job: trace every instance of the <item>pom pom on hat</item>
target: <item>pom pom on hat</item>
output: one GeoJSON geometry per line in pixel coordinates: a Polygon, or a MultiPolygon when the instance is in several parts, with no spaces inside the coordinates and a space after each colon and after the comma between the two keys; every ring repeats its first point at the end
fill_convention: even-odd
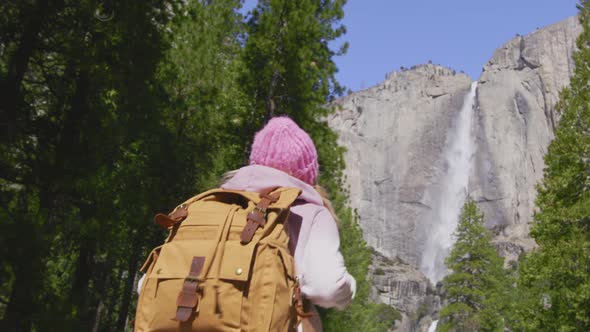
{"type": "Polygon", "coordinates": [[[319,167],[316,148],[310,136],[303,130],[290,118],[284,116],[272,118],[260,131],[256,133],[251,149],[250,160],[250,164],[254,164],[272,167],[287,173],[311,185],[315,185],[317,177],[319,171],[319,167]]]}

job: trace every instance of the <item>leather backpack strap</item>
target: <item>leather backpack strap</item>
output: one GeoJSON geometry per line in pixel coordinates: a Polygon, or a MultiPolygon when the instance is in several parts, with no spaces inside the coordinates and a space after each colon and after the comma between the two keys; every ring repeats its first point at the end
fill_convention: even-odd
{"type": "Polygon", "coordinates": [[[307,317],[302,317],[301,319],[302,331],[305,332],[320,332],[322,326],[321,319],[318,314],[316,310],[312,310],[309,316],[307,317]]]}
{"type": "Polygon", "coordinates": [[[178,223],[183,221],[188,215],[188,207],[186,204],[182,204],[168,215],[160,213],[156,214],[154,218],[154,222],[159,225],[166,229],[178,223]]]}
{"type": "Polygon", "coordinates": [[[195,309],[198,313],[199,296],[198,293],[199,289],[198,289],[200,281],[199,277],[202,271],[205,261],[205,257],[201,256],[194,256],[191,265],[189,275],[186,277],[181,290],[177,298],[177,305],[176,320],[182,322],[188,321],[195,309]]]}
{"type": "Polygon", "coordinates": [[[311,302],[303,297],[301,294],[301,288],[299,278],[297,277],[294,285],[293,302],[297,315],[302,318],[305,318],[313,316],[313,312],[309,312],[309,307],[311,306],[311,302]]]}
{"type": "Polygon", "coordinates": [[[249,243],[252,239],[256,231],[259,227],[263,227],[266,223],[266,216],[267,210],[270,204],[278,201],[280,196],[280,192],[276,192],[272,194],[260,194],[261,199],[254,209],[247,216],[247,221],[241,233],[241,243],[245,244],[249,243]]]}
{"type": "Polygon", "coordinates": [[[241,233],[241,243],[244,244],[251,242],[258,228],[266,226],[267,222],[268,209],[279,210],[284,210],[289,208],[299,196],[302,190],[295,188],[284,188],[272,189],[262,193],[249,192],[226,190],[226,192],[234,192],[242,195],[251,201],[258,202],[253,210],[247,216],[247,222],[241,233]]]}

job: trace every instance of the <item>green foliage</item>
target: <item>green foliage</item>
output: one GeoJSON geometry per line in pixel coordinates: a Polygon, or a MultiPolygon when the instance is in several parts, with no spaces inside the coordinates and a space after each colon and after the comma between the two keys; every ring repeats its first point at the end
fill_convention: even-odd
{"type": "Polygon", "coordinates": [[[340,219],[341,245],[347,267],[357,281],[357,295],[352,307],[342,312],[324,311],[326,331],[383,331],[393,326],[400,313],[388,306],[368,303],[369,283],[366,277],[371,256],[352,211],[346,207],[347,196],[342,189],[343,149],[337,145],[337,137],[322,120],[332,110],[325,105],[342,90],[334,78],[336,68],[332,57],[345,52],[347,44],[335,52],[328,45],[346,31],[340,23],[345,1],[283,0],[261,0],[246,22],[238,11],[241,0],[198,1],[156,0],[135,2],[67,1],[37,1],[11,1],[0,3],[0,89],[5,97],[0,100],[0,251],[0,329],[12,331],[73,330],[121,331],[133,315],[137,270],[148,249],[161,242],[164,234],[149,222],[154,212],[169,210],[185,197],[217,185],[217,178],[226,171],[240,167],[247,159],[254,132],[272,115],[288,114],[310,133],[318,148],[321,167],[320,183],[329,190],[340,219]]]}
{"type": "Polygon", "coordinates": [[[438,331],[503,331],[504,327],[502,315],[504,311],[505,297],[508,292],[508,280],[503,269],[503,260],[497,253],[491,242],[491,235],[484,225],[483,215],[473,200],[468,199],[463,208],[455,235],[457,239],[453,248],[445,263],[453,272],[444,278],[443,285],[448,304],[440,310],[441,323],[438,327],[438,331]]]}
{"type": "Polygon", "coordinates": [[[588,228],[590,220],[590,89],[588,85],[590,78],[590,5],[587,1],[581,1],[579,8],[579,18],[584,30],[577,40],[578,51],[573,55],[576,66],[569,88],[562,90],[557,108],[562,115],[554,139],[550,145],[545,159],[546,167],[542,183],[538,188],[537,206],[539,210],[535,217],[531,233],[540,247],[531,253],[521,265],[519,285],[522,293],[528,295],[516,311],[523,331],[588,331],[590,327],[590,232],[588,228]]]}
{"type": "MultiPolygon", "coordinates": [[[[341,241],[341,248],[348,270],[355,278],[357,282],[357,289],[355,298],[351,306],[342,311],[332,310],[321,310],[323,321],[325,331],[386,331],[393,328],[396,319],[401,319],[401,314],[391,307],[383,304],[369,303],[370,282],[367,278],[368,269],[371,262],[371,253],[363,239],[361,230],[350,212],[350,209],[341,207],[337,208],[341,219],[340,227],[341,241]]],[[[333,200],[338,204],[344,204],[338,199],[333,200]]],[[[336,197],[343,197],[340,193],[336,197]]]]}
{"type": "Polygon", "coordinates": [[[162,50],[167,48],[163,28],[169,19],[168,2],[155,1],[103,3],[96,1],[14,1],[1,3],[0,89],[5,97],[0,102],[1,131],[0,140],[0,213],[2,217],[0,243],[4,251],[0,269],[7,272],[0,281],[0,291],[7,305],[0,324],[2,330],[17,331],[44,330],[91,330],[99,324],[101,330],[122,330],[126,321],[139,252],[152,234],[142,230],[144,222],[163,198],[152,192],[166,193],[166,188],[152,174],[158,173],[153,162],[161,160],[158,145],[150,144],[166,134],[160,127],[161,116],[157,88],[153,83],[157,66],[162,58],[162,50]]]}
{"type": "Polygon", "coordinates": [[[342,35],[346,29],[339,22],[344,14],[342,8],[346,0],[321,1],[317,0],[261,0],[253,10],[248,22],[248,39],[244,52],[244,60],[248,69],[242,79],[242,83],[248,95],[256,97],[254,108],[257,113],[249,120],[252,127],[257,128],[266,120],[275,114],[290,114],[302,125],[310,128],[309,118],[315,123],[319,116],[326,114],[325,104],[334,93],[339,94],[341,89],[334,77],[337,68],[333,61],[333,56],[343,54],[348,46],[344,44],[339,52],[335,52],[329,48],[329,43],[342,35]]]}
{"type": "MultiPolygon", "coordinates": [[[[340,164],[338,171],[338,177],[327,177],[323,184],[331,190],[334,206],[339,215],[340,220],[341,249],[348,271],[355,277],[357,284],[357,289],[355,298],[351,306],[342,311],[333,310],[321,310],[324,330],[329,331],[368,331],[372,332],[387,331],[394,327],[396,320],[401,320],[401,314],[393,307],[383,304],[376,304],[369,301],[370,284],[367,275],[372,256],[370,248],[366,244],[362,236],[362,232],[355,216],[350,209],[346,207],[346,197],[342,190],[341,171],[344,165],[340,164]]],[[[342,158],[342,150],[337,150],[333,152],[338,157],[342,158]]],[[[335,139],[331,144],[325,146],[337,147],[335,139]]]]}
{"type": "Polygon", "coordinates": [[[235,0],[224,0],[211,2],[194,1],[182,8],[169,26],[171,42],[171,48],[166,52],[164,61],[159,65],[158,78],[166,92],[162,96],[166,100],[163,112],[166,117],[163,124],[170,133],[164,144],[169,157],[183,156],[168,165],[170,174],[185,174],[182,182],[175,181],[179,186],[175,194],[178,199],[215,186],[220,175],[229,170],[237,168],[243,164],[243,152],[252,133],[248,133],[247,138],[243,136],[242,123],[251,108],[252,99],[244,94],[237,82],[238,76],[243,70],[239,40],[243,28],[241,15],[237,11],[241,1],[235,0]]]}

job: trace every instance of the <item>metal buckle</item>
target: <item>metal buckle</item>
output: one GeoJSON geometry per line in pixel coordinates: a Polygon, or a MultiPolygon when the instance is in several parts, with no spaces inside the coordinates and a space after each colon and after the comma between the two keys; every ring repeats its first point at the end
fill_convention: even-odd
{"type": "Polygon", "coordinates": [[[253,211],[257,211],[263,214],[264,215],[266,215],[267,210],[265,207],[264,209],[258,206],[255,206],[255,207],[253,211]]]}
{"type": "Polygon", "coordinates": [[[193,283],[197,283],[201,281],[198,277],[187,276],[185,279],[185,280],[190,282],[193,283]]]}

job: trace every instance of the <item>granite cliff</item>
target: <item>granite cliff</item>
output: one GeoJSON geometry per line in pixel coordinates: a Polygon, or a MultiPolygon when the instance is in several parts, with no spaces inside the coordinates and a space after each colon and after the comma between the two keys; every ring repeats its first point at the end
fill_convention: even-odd
{"type": "MultiPolygon", "coordinates": [[[[425,331],[440,303],[436,288],[419,269],[432,224],[436,222],[436,204],[440,201],[441,187],[447,185],[442,180],[450,167],[445,155],[452,136],[457,130],[457,120],[473,80],[466,75],[437,65],[427,64],[389,74],[385,81],[371,88],[351,94],[336,101],[337,111],[328,118],[329,125],[339,134],[341,144],[347,148],[345,177],[350,191],[350,205],[356,211],[367,242],[376,252],[372,270],[374,287],[372,299],[393,305],[403,313],[405,319],[399,326],[401,331],[425,331]]],[[[496,246],[508,260],[515,260],[519,254],[534,247],[534,242],[528,236],[528,224],[532,218],[536,185],[543,175],[543,158],[560,116],[553,110],[560,90],[569,83],[569,78],[573,71],[572,55],[575,50],[575,40],[582,31],[576,17],[564,21],[536,31],[526,36],[517,36],[497,50],[483,69],[477,83],[471,131],[474,149],[471,159],[472,166],[466,190],[484,212],[486,225],[494,231],[496,246]]]]}

